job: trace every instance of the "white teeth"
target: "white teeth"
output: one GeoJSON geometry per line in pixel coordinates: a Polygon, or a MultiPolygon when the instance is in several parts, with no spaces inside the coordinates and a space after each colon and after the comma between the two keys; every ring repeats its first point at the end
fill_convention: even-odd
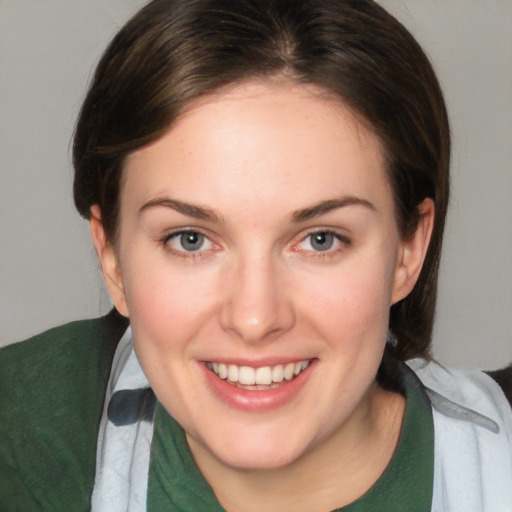
{"type": "Polygon", "coordinates": [[[272,381],[276,383],[281,383],[284,379],[284,369],[283,365],[278,365],[272,368],[272,381]]]}
{"type": "Polygon", "coordinates": [[[220,378],[224,380],[225,379],[227,378],[228,374],[227,366],[225,364],[221,363],[218,366],[218,374],[220,378]]]}
{"type": "Polygon", "coordinates": [[[272,382],[272,371],[271,367],[267,366],[268,367],[263,367],[256,369],[255,374],[255,380],[257,384],[270,385],[272,382]]]}
{"type": "Polygon", "coordinates": [[[294,370],[295,366],[294,363],[288,363],[284,368],[284,376],[286,380],[291,380],[294,374],[294,370]]]}
{"type": "Polygon", "coordinates": [[[238,382],[243,385],[252,385],[256,384],[255,376],[255,372],[253,368],[245,366],[241,366],[239,370],[238,382]]]}
{"type": "Polygon", "coordinates": [[[233,382],[235,382],[239,380],[239,370],[237,366],[235,365],[228,365],[228,374],[227,379],[233,382]]]}
{"type": "Polygon", "coordinates": [[[251,389],[272,389],[276,387],[285,380],[289,381],[296,377],[309,366],[310,360],[306,360],[298,362],[281,365],[269,366],[254,368],[247,366],[239,366],[232,364],[206,362],[206,366],[220,378],[234,384],[237,383],[243,387],[247,386],[251,389]]]}

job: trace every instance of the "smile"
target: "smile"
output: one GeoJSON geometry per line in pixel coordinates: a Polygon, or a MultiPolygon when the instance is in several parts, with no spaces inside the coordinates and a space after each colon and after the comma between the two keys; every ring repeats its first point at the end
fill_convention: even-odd
{"type": "Polygon", "coordinates": [[[304,360],[299,362],[254,368],[247,366],[240,366],[232,364],[217,363],[207,362],[205,366],[221,379],[234,386],[244,389],[257,390],[274,389],[284,383],[291,381],[305,370],[309,365],[312,360],[304,360]]]}

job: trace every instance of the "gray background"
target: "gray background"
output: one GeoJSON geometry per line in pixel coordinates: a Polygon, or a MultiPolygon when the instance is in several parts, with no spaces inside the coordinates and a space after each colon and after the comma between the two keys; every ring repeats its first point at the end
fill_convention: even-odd
{"type": "MultiPolygon", "coordinates": [[[[110,306],[89,237],[87,224],[74,211],[71,195],[72,172],[68,150],[74,122],[92,69],[109,38],[142,2],[137,0],[0,0],[0,344],[11,343],[66,321],[95,316],[108,310],[110,306]]],[[[433,352],[441,362],[461,367],[499,367],[512,359],[512,0],[381,0],[415,34],[433,60],[446,94],[454,135],[452,203],[448,221],[433,352]]]]}

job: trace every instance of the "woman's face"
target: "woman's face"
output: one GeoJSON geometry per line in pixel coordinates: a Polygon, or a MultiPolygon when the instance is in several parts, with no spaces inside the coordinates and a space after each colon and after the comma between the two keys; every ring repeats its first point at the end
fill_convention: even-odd
{"type": "Polygon", "coordinates": [[[237,468],[277,468],[293,462],[343,429],[358,428],[369,410],[374,381],[385,345],[390,305],[407,294],[412,286],[405,263],[408,247],[401,242],[394,216],[393,201],[378,140],[344,106],[322,97],[320,90],[303,86],[254,82],[240,85],[202,100],[186,112],[160,140],[132,154],[126,163],[121,195],[119,242],[115,253],[108,248],[102,262],[116,306],[131,319],[136,354],[159,400],[185,429],[191,446],[200,446],[222,463],[237,468]]]}

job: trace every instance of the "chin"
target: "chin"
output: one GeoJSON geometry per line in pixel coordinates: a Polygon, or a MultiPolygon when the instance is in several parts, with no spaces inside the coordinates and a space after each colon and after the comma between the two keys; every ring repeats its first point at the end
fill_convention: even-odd
{"type": "Polygon", "coordinates": [[[311,440],[317,438],[319,434],[312,426],[302,425],[307,428],[298,428],[297,422],[268,421],[260,424],[227,423],[223,425],[217,424],[207,432],[194,435],[187,434],[188,442],[196,461],[203,456],[213,457],[221,465],[233,468],[242,471],[268,471],[277,470],[294,463],[312,448],[311,440]]]}
{"type": "Polygon", "coordinates": [[[215,459],[225,466],[241,471],[269,471],[278,470],[293,463],[301,457],[306,450],[306,447],[295,447],[289,446],[283,447],[282,442],[279,447],[274,438],[271,443],[266,443],[263,439],[260,444],[252,442],[249,446],[245,445],[232,446],[228,450],[224,447],[205,447],[215,459]]]}

